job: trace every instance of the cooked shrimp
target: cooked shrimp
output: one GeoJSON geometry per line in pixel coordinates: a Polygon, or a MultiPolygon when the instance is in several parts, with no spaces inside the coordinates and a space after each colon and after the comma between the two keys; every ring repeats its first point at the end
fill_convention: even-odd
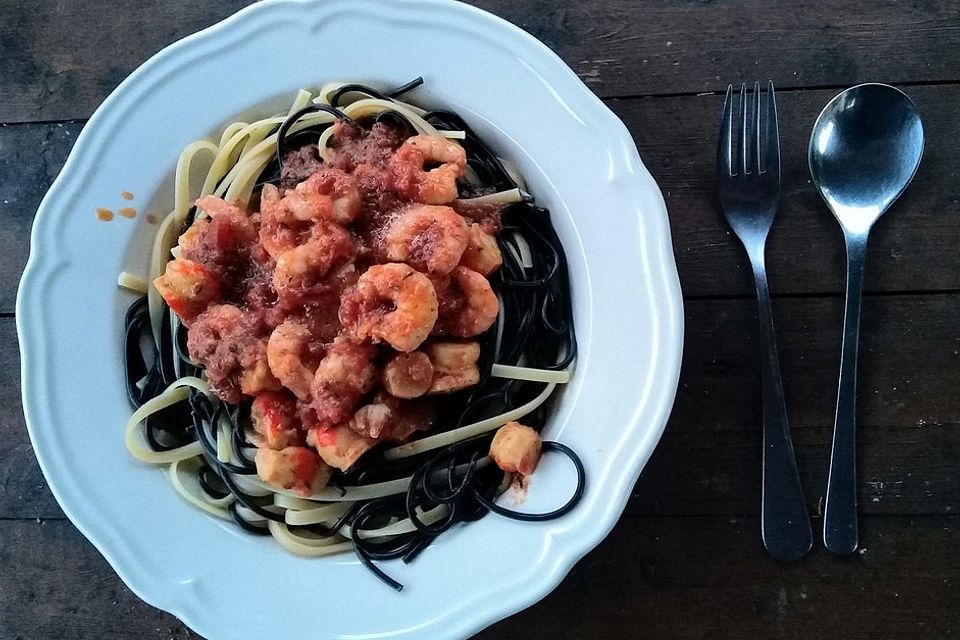
{"type": "Polygon", "coordinates": [[[353,176],[341,170],[332,168],[322,170],[315,173],[304,182],[297,186],[295,190],[303,193],[312,198],[315,194],[329,202],[329,218],[338,223],[345,225],[355,220],[361,211],[362,205],[361,196],[357,181],[353,176]]]}
{"type": "Polygon", "coordinates": [[[416,135],[406,140],[391,158],[388,164],[389,183],[396,189],[411,199],[429,204],[446,204],[456,199],[458,195],[456,179],[464,175],[466,164],[466,152],[458,143],[440,136],[416,135]],[[425,171],[426,164],[440,163],[439,167],[425,171]]]}
{"type": "Polygon", "coordinates": [[[499,302],[487,279],[481,274],[458,265],[448,278],[434,279],[439,303],[438,317],[433,333],[437,335],[447,335],[465,338],[479,335],[493,325],[499,312],[499,302]]]}
{"type": "Polygon", "coordinates": [[[242,241],[252,241],[256,236],[256,229],[247,212],[237,204],[229,203],[221,198],[211,195],[198,198],[195,202],[196,207],[208,214],[216,224],[227,228],[242,241]]]}
{"type": "Polygon", "coordinates": [[[469,239],[460,261],[460,265],[488,277],[502,266],[502,255],[494,236],[484,231],[481,225],[475,223],[470,225],[469,232],[469,239]]]}
{"type": "Polygon", "coordinates": [[[292,249],[297,246],[299,237],[308,229],[306,224],[292,225],[288,219],[288,210],[284,205],[278,188],[271,184],[265,184],[262,189],[260,199],[260,223],[259,238],[262,245],[269,255],[275,259],[283,253],[292,249]]]}
{"type": "Polygon", "coordinates": [[[276,259],[284,252],[294,248],[310,235],[314,224],[331,221],[341,224],[352,222],[359,214],[361,209],[361,196],[355,177],[336,169],[326,169],[315,173],[308,179],[282,195],[275,185],[265,184],[261,192],[260,212],[261,216],[260,239],[267,252],[276,259]]]}
{"type": "Polygon", "coordinates": [[[407,210],[391,223],[385,234],[386,256],[388,260],[408,263],[419,270],[443,274],[449,273],[459,263],[468,244],[469,233],[466,221],[449,206],[419,205],[407,210]]]}
{"type": "Polygon", "coordinates": [[[375,265],[360,276],[355,286],[347,290],[341,298],[339,317],[347,333],[357,340],[371,339],[375,342],[386,342],[396,350],[406,352],[415,350],[429,335],[437,318],[437,297],[432,283],[427,277],[405,264],[390,263],[383,265],[375,265]]]}
{"type": "Polygon", "coordinates": [[[387,392],[398,398],[409,399],[418,397],[426,393],[434,379],[434,367],[429,356],[421,351],[414,351],[409,353],[398,354],[388,361],[384,368],[382,377],[383,385],[387,392]]]}
{"type": "Polygon", "coordinates": [[[348,233],[336,223],[321,222],[314,227],[311,240],[279,255],[273,277],[274,287],[282,306],[289,308],[301,307],[312,294],[321,294],[331,289],[322,282],[330,271],[350,261],[354,256],[356,249],[348,233]]]}
{"type": "Polygon", "coordinates": [[[188,333],[188,352],[192,361],[206,367],[226,338],[238,332],[242,325],[244,313],[237,307],[229,304],[217,304],[211,306],[199,317],[188,333]]]}
{"type": "Polygon", "coordinates": [[[210,220],[202,219],[204,220],[195,220],[181,235],[178,240],[178,245],[180,249],[179,258],[193,259],[202,253],[202,246],[209,232],[210,220]]]}
{"type": "Polygon", "coordinates": [[[181,236],[178,241],[180,252],[179,257],[201,263],[209,268],[225,272],[239,260],[245,260],[248,252],[257,239],[257,232],[255,223],[242,208],[214,196],[204,196],[196,201],[197,207],[210,215],[210,219],[196,220],[181,236]]]}
{"type": "Polygon", "coordinates": [[[271,371],[278,380],[301,400],[309,402],[311,398],[310,391],[319,359],[315,354],[318,350],[315,337],[310,328],[303,322],[291,319],[286,321],[277,327],[270,336],[267,346],[267,360],[271,371]]]}
{"type": "Polygon", "coordinates": [[[270,373],[267,361],[267,329],[258,313],[227,304],[212,304],[194,320],[187,335],[187,348],[192,361],[204,367],[207,378],[214,392],[222,399],[232,403],[240,402],[244,393],[251,395],[263,390],[280,388],[279,382],[270,373]]]}
{"type": "Polygon", "coordinates": [[[330,347],[318,366],[311,387],[312,405],[321,424],[337,424],[348,421],[357,403],[364,394],[371,390],[377,379],[377,370],[372,361],[377,351],[373,345],[356,343],[346,338],[338,338],[330,347]]]}
{"type": "Polygon", "coordinates": [[[442,393],[448,393],[472,386],[478,383],[480,378],[478,363],[480,352],[480,347],[477,341],[467,342],[438,342],[428,345],[425,350],[433,369],[433,373],[427,393],[433,394],[442,393]]]}
{"type": "Polygon", "coordinates": [[[167,262],[165,273],[154,280],[154,285],[174,313],[186,323],[190,322],[220,295],[220,281],[216,273],[204,265],[194,261],[181,258],[167,262]]]}

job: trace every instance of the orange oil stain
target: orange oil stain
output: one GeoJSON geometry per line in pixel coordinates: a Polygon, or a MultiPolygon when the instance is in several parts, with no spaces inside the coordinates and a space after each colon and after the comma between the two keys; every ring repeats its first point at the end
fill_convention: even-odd
{"type": "Polygon", "coordinates": [[[114,215],[112,211],[108,209],[101,208],[96,209],[97,218],[102,221],[109,221],[113,219],[114,215]]]}
{"type": "Polygon", "coordinates": [[[126,207],[119,209],[118,214],[125,218],[134,218],[136,215],[136,209],[129,207],[126,207]]]}

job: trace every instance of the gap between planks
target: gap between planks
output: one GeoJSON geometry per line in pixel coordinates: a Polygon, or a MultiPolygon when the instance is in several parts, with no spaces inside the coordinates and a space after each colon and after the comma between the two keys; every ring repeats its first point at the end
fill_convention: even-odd
{"type": "MultiPolygon", "coordinates": [[[[723,95],[727,89],[723,88],[715,91],[695,91],[655,93],[647,93],[608,95],[598,96],[604,101],[619,101],[623,100],[694,97],[699,97],[723,95]]],[[[776,93],[795,93],[807,91],[842,90],[857,85],[843,84],[833,84],[794,86],[779,86],[774,79],[776,93]]],[[[920,87],[951,86],[960,84],[960,79],[956,80],[940,80],[918,81],[890,82],[897,87],[920,87]]],[[[756,78],[762,85],[768,78],[756,78]]]]}

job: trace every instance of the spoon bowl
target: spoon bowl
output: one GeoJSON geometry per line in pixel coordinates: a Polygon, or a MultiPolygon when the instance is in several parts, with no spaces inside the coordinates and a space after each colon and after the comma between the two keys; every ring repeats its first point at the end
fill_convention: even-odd
{"type": "Polygon", "coordinates": [[[847,271],[843,338],[833,441],[824,514],[824,542],[829,551],[840,554],[852,553],[858,546],[855,419],[857,362],[863,275],[869,231],[877,220],[909,185],[919,166],[924,146],[923,124],[913,101],[896,88],[880,84],[863,84],[844,91],[828,103],[814,125],[808,153],[811,176],[824,199],[843,229],[847,259],[847,271]]]}
{"type": "Polygon", "coordinates": [[[912,100],[901,91],[888,85],[871,83],[858,85],[844,91],[831,100],[821,113],[814,125],[809,148],[809,165],[813,180],[830,209],[847,232],[865,233],[904,191],[917,171],[924,148],[924,132],[920,115],[912,100]]]}

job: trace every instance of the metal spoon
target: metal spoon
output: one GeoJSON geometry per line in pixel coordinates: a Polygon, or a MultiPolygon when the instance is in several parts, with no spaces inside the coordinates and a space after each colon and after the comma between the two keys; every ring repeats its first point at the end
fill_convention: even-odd
{"type": "Polygon", "coordinates": [[[846,294],[841,362],[832,451],[824,517],[824,544],[831,552],[839,554],[853,553],[858,543],[855,455],[855,418],[856,376],[863,274],[868,236],[873,225],[909,185],[919,166],[924,146],[923,124],[914,103],[902,92],[891,86],[871,83],[852,87],[832,99],[820,114],[813,128],[808,154],[811,175],[821,195],[840,224],[844,234],[847,258],[846,294]]]}

